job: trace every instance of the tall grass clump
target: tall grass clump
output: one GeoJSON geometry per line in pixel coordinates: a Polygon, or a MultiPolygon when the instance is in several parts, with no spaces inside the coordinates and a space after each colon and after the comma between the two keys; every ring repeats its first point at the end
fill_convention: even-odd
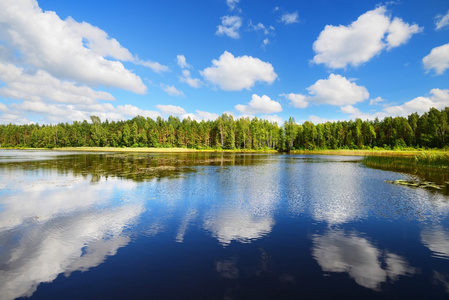
{"type": "Polygon", "coordinates": [[[447,170],[449,167],[449,154],[447,153],[442,153],[440,152],[436,153],[428,152],[424,152],[416,155],[414,157],[415,164],[417,168],[438,169],[443,170],[447,170]]]}
{"type": "Polygon", "coordinates": [[[409,157],[405,156],[368,156],[364,158],[363,162],[366,166],[376,168],[392,170],[405,171],[411,171],[428,170],[445,172],[449,172],[449,153],[435,152],[422,152],[409,157]]]}
{"type": "Polygon", "coordinates": [[[405,171],[412,170],[416,169],[416,165],[415,158],[413,157],[389,156],[366,156],[363,160],[364,165],[374,168],[393,170],[405,171]]]}

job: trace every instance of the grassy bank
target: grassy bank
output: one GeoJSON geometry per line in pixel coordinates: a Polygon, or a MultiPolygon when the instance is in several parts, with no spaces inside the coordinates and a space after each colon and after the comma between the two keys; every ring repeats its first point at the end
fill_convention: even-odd
{"type": "MultiPolygon", "coordinates": [[[[142,153],[180,153],[203,152],[219,152],[242,153],[278,153],[278,150],[260,149],[202,149],[180,148],[166,148],[138,147],[134,148],[130,147],[74,147],[48,148],[25,148],[0,148],[1,149],[39,150],[72,151],[97,152],[119,152],[142,153]]],[[[437,150],[385,150],[381,149],[369,150],[350,150],[342,149],[340,150],[293,150],[287,153],[293,154],[312,155],[331,155],[354,156],[385,157],[413,157],[421,155],[425,155],[420,159],[423,161],[439,161],[432,158],[430,160],[424,157],[441,156],[449,155],[449,151],[437,150]]]]}
{"type": "Polygon", "coordinates": [[[363,156],[413,156],[421,152],[417,150],[405,150],[401,151],[395,150],[295,150],[289,152],[292,154],[304,154],[327,155],[342,155],[363,156]]]}
{"type": "Polygon", "coordinates": [[[204,152],[220,152],[243,153],[253,153],[257,152],[270,153],[277,153],[277,150],[247,150],[237,149],[233,150],[229,149],[224,150],[212,149],[205,149],[197,150],[199,149],[179,148],[147,148],[143,147],[135,148],[108,147],[107,147],[66,147],[62,148],[54,148],[50,150],[65,151],[76,151],[99,152],[118,152],[141,153],[181,153],[204,152]]]}
{"type": "Polygon", "coordinates": [[[291,154],[329,155],[357,156],[395,157],[412,157],[418,155],[422,153],[449,153],[442,150],[385,150],[381,149],[371,150],[347,150],[343,149],[341,150],[298,150],[290,151],[291,154]]]}
{"type": "Polygon", "coordinates": [[[419,170],[424,170],[444,172],[449,172],[449,152],[422,152],[416,154],[412,156],[369,156],[365,157],[363,161],[365,165],[369,167],[386,169],[393,170],[399,170],[404,171],[411,172],[419,170]]]}

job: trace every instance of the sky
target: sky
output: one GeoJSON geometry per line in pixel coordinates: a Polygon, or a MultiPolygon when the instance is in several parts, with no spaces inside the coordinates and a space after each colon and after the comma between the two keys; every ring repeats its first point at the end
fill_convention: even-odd
{"type": "Polygon", "coordinates": [[[415,112],[421,114],[433,107],[441,109],[449,105],[449,0],[398,0],[394,1],[324,0],[285,1],[279,0],[175,0],[153,1],[83,0],[71,1],[49,0],[0,0],[0,124],[52,124],[88,120],[93,115],[109,121],[128,120],[138,115],[152,118],[174,116],[199,120],[213,120],[224,113],[234,116],[266,119],[281,124],[293,116],[298,124],[308,120],[314,123],[360,118],[364,120],[392,116],[406,116],[415,112]]]}

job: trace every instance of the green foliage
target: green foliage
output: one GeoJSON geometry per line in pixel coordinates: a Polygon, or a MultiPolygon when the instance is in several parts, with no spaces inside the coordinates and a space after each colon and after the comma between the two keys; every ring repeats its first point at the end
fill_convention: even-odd
{"type": "Polygon", "coordinates": [[[440,111],[434,108],[420,116],[416,112],[407,117],[387,117],[382,120],[362,120],[330,122],[315,125],[309,121],[299,125],[292,116],[280,127],[277,123],[257,118],[245,118],[235,119],[230,115],[224,114],[213,121],[198,121],[188,118],[181,120],[177,117],[170,116],[166,121],[160,117],[154,119],[137,116],[130,120],[114,122],[102,122],[98,116],[91,116],[89,121],[45,125],[32,124],[24,125],[0,125],[0,147],[44,148],[71,147],[87,147],[91,146],[102,147],[180,147],[194,149],[230,149],[245,150],[264,149],[286,151],[294,150],[341,149],[389,149],[401,150],[409,148],[449,148],[449,107],[440,111]]]}

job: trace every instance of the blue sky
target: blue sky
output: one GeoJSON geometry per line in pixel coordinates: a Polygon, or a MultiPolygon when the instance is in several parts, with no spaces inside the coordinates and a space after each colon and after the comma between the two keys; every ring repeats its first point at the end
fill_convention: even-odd
{"type": "Polygon", "coordinates": [[[405,116],[414,112],[422,113],[433,107],[441,109],[449,105],[449,0],[403,0],[382,2],[349,0],[280,1],[241,0],[113,1],[1,0],[0,5],[0,124],[53,123],[79,121],[96,114],[104,121],[129,119],[137,115],[154,118],[172,115],[200,120],[214,119],[225,112],[236,117],[246,116],[263,118],[281,123],[291,116],[299,123],[309,120],[315,123],[338,120],[382,118],[386,116],[405,116]]]}

